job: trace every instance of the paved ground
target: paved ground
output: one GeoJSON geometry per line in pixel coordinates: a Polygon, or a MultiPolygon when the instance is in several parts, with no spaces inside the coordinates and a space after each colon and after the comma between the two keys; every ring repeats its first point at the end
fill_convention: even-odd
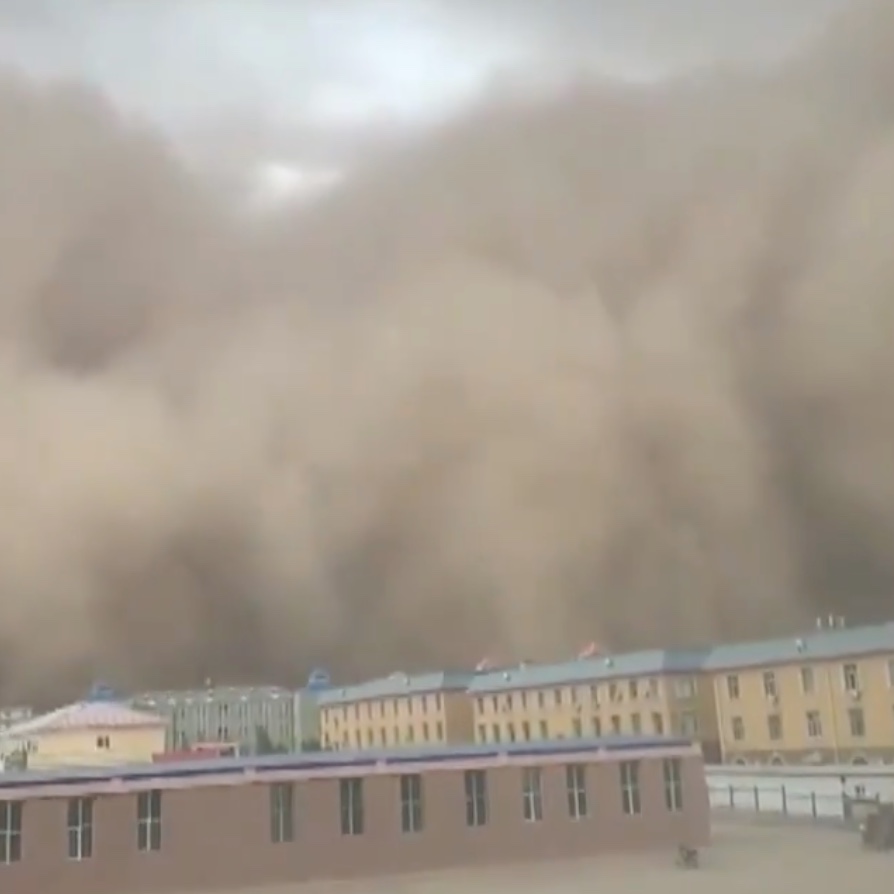
{"type": "Polygon", "coordinates": [[[867,853],[861,849],[857,833],[802,825],[765,824],[721,819],[715,823],[714,845],[702,855],[702,869],[684,871],[673,866],[673,854],[665,853],[640,857],[614,858],[471,873],[454,872],[430,876],[336,884],[332,883],[245,890],[238,894],[504,894],[586,894],[596,891],[612,894],[791,894],[875,894],[890,889],[894,865],[894,854],[867,853]]]}

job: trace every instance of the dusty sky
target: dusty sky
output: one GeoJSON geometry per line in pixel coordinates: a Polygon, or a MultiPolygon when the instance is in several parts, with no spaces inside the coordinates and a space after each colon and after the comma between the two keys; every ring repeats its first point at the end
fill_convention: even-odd
{"type": "Polygon", "coordinates": [[[894,6],[862,2],[825,27],[832,3],[676,4],[585,4],[483,3],[121,3],[0,3],[0,128],[0,495],[0,692],[12,697],[64,698],[98,676],[120,686],[152,687],[216,678],[290,681],[320,663],[344,676],[505,657],[558,657],[595,638],[616,647],[688,642],[790,629],[828,610],[856,619],[889,616],[894,575],[894,404],[890,401],[894,211],[894,6]],[[273,216],[243,215],[232,178],[271,160],[345,173],[336,189],[273,216]]]}

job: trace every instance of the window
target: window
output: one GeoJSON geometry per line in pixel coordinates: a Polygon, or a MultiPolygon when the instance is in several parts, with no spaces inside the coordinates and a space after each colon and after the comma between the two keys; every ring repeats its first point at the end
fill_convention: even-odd
{"type": "Polygon", "coordinates": [[[675,680],[674,685],[674,690],[678,699],[688,699],[694,697],[696,693],[696,686],[694,680],[690,677],[683,677],[675,680]]]}
{"type": "Polygon", "coordinates": [[[635,700],[639,698],[638,684],[638,680],[630,680],[628,683],[629,696],[631,700],[635,700]]]}
{"type": "Polygon", "coordinates": [[[562,690],[558,688],[554,690],[554,696],[553,701],[556,706],[561,706],[563,701],[562,696],[562,690]]]}
{"type": "Polygon", "coordinates": [[[110,749],[110,737],[107,735],[103,735],[96,738],[96,748],[102,750],[106,750],[110,749]]]}
{"type": "Polygon", "coordinates": [[[438,721],[436,725],[436,734],[438,742],[443,741],[444,737],[444,725],[442,721],[438,721]]]}
{"type": "Polygon", "coordinates": [[[467,826],[473,827],[486,825],[488,818],[488,802],[486,773],[482,770],[472,770],[464,772],[464,784],[466,807],[466,820],[467,826]]]}
{"type": "Polygon", "coordinates": [[[888,687],[894,687],[894,658],[888,660],[887,667],[888,687]]]}
{"type": "Polygon", "coordinates": [[[409,774],[400,776],[401,830],[405,833],[417,833],[423,830],[423,810],[422,777],[418,774],[409,774]]]}
{"type": "Polygon", "coordinates": [[[492,738],[494,742],[501,742],[501,730],[499,724],[492,724],[492,738]]]}
{"type": "Polygon", "coordinates": [[[656,735],[664,735],[664,716],[659,712],[653,712],[652,717],[652,724],[653,730],[656,735]]]}
{"type": "Polygon", "coordinates": [[[480,723],[478,726],[478,733],[479,741],[483,742],[487,742],[487,728],[486,724],[480,723]]]}
{"type": "Polygon", "coordinates": [[[84,797],[69,798],[67,815],[68,858],[75,860],[84,860],[92,857],[93,832],[93,799],[84,797]]]}
{"type": "Polygon", "coordinates": [[[527,721],[522,721],[521,726],[522,739],[525,741],[529,741],[531,737],[531,732],[530,723],[527,721]]]}
{"type": "Polygon", "coordinates": [[[538,707],[543,708],[545,705],[545,696],[543,691],[537,691],[537,701],[538,707]]]}
{"type": "Polygon", "coordinates": [[[549,739],[549,729],[548,722],[542,719],[539,723],[539,728],[540,738],[545,739],[549,739]]]}
{"type": "Polygon", "coordinates": [[[814,710],[815,711],[808,711],[806,715],[807,731],[808,738],[818,738],[822,736],[822,725],[820,713],[814,710]]]}
{"type": "Polygon", "coordinates": [[[138,793],[137,802],[137,828],[138,850],[143,852],[160,851],[161,843],[162,793],[157,789],[138,793]]]}
{"type": "Polygon", "coordinates": [[[855,692],[859,690],[859,678],[857,664],[850,664],[845,664],[842,669],[842,676],[844,689],[848,692],[855,692]]]}
{"type": "Polygon", "coordinates": [[[566,783],[568,814],[571,819],[578,820],[585,818],[588,814],[588,806],[586,776],[586,769],[585,765],[566,765],[566,783]]]}
{"type": "Polygon", "coordinates": [[[508,738],[510,742],[516,742],[516,735],[515,728],[513,723],[509,722],[507,725],[507,732],[508,738]]]}
{"type": "Polygon", "coordinates": [[[682,766],[680,759],[664,759],[663,764],[663,771],[665,802],[667,810],[671,812],[680,812],[683,808],[682,766]]]}
{"type": "Polygon", "coordinates": [[[15,863],[21,861],[22,847],[22,822],[23,806],[21,801],[1,801],[0,806],[0,863],[5,864],[15,863]]]}
{"type": "Polygon", "coordinates": [[[776,698],[778,695],[776,679],[775,673],[771,671],[763,672],[763,687],[766,698],[776,698]]]}
{"type": "Polygon", "coordinates": [[[582,723],[579,717],[575,717],[572,721],[572,731],[574,737],[579,738],[583,736],[582,729],[582,723]]]}
{"type": "Polygon", "coordinates": [[[598,716],[594,716],[592,719],[592,724],[593,732],[594,736],[598,737],[602,735],[602,731],[601,718],[598,716]]]}
{"type": "Polygon", "coordinates": [[[631,728],[633,734],[639,734],[642,732],[641,725],[641,715],[638,713],[632,713],[631,716],[631,728]]]}
{"type": "Polygon", "coordinates": [[[275,783],[270,786],[269,792],[270,814],[270,834],[272,843],[286,843],[294,841],[294,786],[290,783],[275,783]]]}
{"type": "Polygon", "coordinates": [[[536,767],[523,768],[522,775],[522,789],[523,815],[526,822],[539,822],[543,819],[542,802],[542,776],[541,769],[536,767]]]}
{"type": "Polygon", "coordinates": [[[680,716],[680,729],[681,735],[688,737],[694,737],[698,735],[699,727],[698,714],[692,711],[683,711],[680,716]]]}
{"type": "Polygon", "coordinates": [[[616,682],[610,682],[608,689],[609,701],[616,702],[621,700],[621,692],[616,682]]]}
{"type": "Polygon", "coordinates": [[[782,718],[780,714],[771,714],[767,716],[768,732],[768,736],[771,741],[777,741],[782,739],[783,735],[783,729],[782,718]]]}
{"type": "Polygon", "coordinates": [[[428,742],[430,738],[429,724],[427,721],[422,723],[422,735],[423,741],[428,742]]]}
{"type": "Polygon", "coordinates": [[[363,780],[359,778],[340,779],[339,785],[340,795],[340,818],[341,834],[347,836],[354,836],[363,835],[364,829],[363,780]]]}
{"type": "Polygon", "coordinates": [[[624,813],[628,815],[638,815],[641,811],[641,806],[639,782],[639,761],[621,761],[620,766],[620,773],[622,808],[624,813]]]}
{"type": "Polygon", "coordinates": [[[611,730],[613,734],[621,734],[621,719],[620,715],[612,715],[610,721],[611,719],[611,730]]]}
{"type": "Polygon", "coordinates": [[[415,739],[415,728],[412,726],[408,726],[406,738],[406,742],[410,744],[414,743],[415,739]]]}
{"type": "Polygon", "coordinates": [[[740,697],[740,688],[739,677],[736,675],[728,675],[726,681],[728,696],[729,700],[738,700],[740,697]]]}
{"type": "Polygon", "coordinates": [[[806,695],[813,694],[815,691],[815,681],[813,667],[802,667],[800,670],[800,677],[802,693],[806,695]]]}
{"type": "Polygon", "coordinates": [[[849,709],[848,714],[850,731],[851,737],[860,738],[864,737],[866,733],[864,712],[862,708],[855,707],[849,709]]]}
{"type": "Polygon", "coordinates": [[[745,731],[743,717],[737,716],[732,718],[731,722],[732,734],[734,741],[742,741],[745,737],[745,731]]]}
{"type": "Polygon", "coordinates": [[[480,697],[477,700],[477,705],[479,713],[484,713],[484,699],[480,697]]]}

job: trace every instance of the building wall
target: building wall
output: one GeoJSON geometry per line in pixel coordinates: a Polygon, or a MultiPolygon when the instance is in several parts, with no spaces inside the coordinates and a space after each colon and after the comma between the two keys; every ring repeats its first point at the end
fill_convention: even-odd
{"type": "Polygon", "coordinates": [[[531,688],[489,693],[471,692],[475,742],[518,741],[575,738],[611,735],[679,735],[702,740],[711,754],[717,751],[718,731],[711,678],[704,675],[688,674],[644,677],[624,677],[590,683],[531,688]]]}
{"type": "Polygon", "coordinates": [[[26,748],[28,768],[39,769],[72,766],[103,766],[145,763],[151,762],[153,755],[165,749],[166,727],[125,729],[115,727],[47,732],[33,735],[26,748]]]}
{"type": "Polygon", "coordinates": [[[889,655],[876,655],[867,657],[755,667],[739,670],[731,669],[714,676],[714,689],[721,729],[724,760],[730,763],[737,761],[861,761],[894,758],[894,692],[889,655]],[[774,684],[776,695],[767,694],[774,684]]]}
{"type": "MultiPolygon", "coordinates": [[[[54,796],[24,801],[20,861],[0,866],[0,888],[22,894],[140,894],[237,889],[270,884],[294,884],[311,879],[365,877],[445,868],[591,856],[612,851],[708,844],[709,812],[702,762],[690,748],[676,753],[630,754],[639,768],[640,814],[630,815],[622,810],[621,761],[589,755],[564,758],[585,769],[586,815],[571,820],[565,763],[531,757],[526,766],[490,766],[484,769],[487,789],[487,820],[482,826],[468,826],[464,770],[447,768],[422,773],[421,829],[410,833],[402,829],[401,777],[393,771],[366,776],[313,779],[292,783],[293,840],[273,842],[272,781],[198,787],[160,788],[160,850],[146,854],[137,848],[138,792],[95,795],[91,856],[82,860],[70,859],[66,831],[73,808],[58,786],[54,796]],[[355,835],[342,834],[341,786],[350,778],[362,780],[363,832],[355,835]],[[540,770],[541,819],[527,822],[523,811],[526,771],[540,770]],[[679,760],[681,802],[677,811],[668,809],[663,772],[666,759],[679,760]]],[[[20,796],[0,787],[0,800],[20,796]]]]}
{"type": "Polygon", "coordinates": [[[320,725],[320,712],[317,697],[317,693],[309,689],[296,691],[293,697],[294,732],[293,736],[294,750],[299,751],[320,747],[321,732],[320,725]]]}
{"type": "Polygon", "coordinates": [[[411,745],[453,744],[473,741],[472,707],[466,691],[436,691],[399,696],[342,701],[320,706],[320,726],[323,748],[350,749],[390,748],[411,745]]]}

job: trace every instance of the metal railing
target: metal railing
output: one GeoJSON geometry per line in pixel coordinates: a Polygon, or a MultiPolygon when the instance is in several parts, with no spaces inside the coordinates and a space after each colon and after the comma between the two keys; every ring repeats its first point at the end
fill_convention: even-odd
{"type": "Polygon", "coordinates": [[[854,797],[843,791],[825,792],[806,790],[802,787],[782,784],[776,785],[763,783],[751,785],[746,784],[708,785],[711,808],[718,812],[743,815],[848,822],[854,820],[862,807],[878,803],[879,798],[854,797]]]}

